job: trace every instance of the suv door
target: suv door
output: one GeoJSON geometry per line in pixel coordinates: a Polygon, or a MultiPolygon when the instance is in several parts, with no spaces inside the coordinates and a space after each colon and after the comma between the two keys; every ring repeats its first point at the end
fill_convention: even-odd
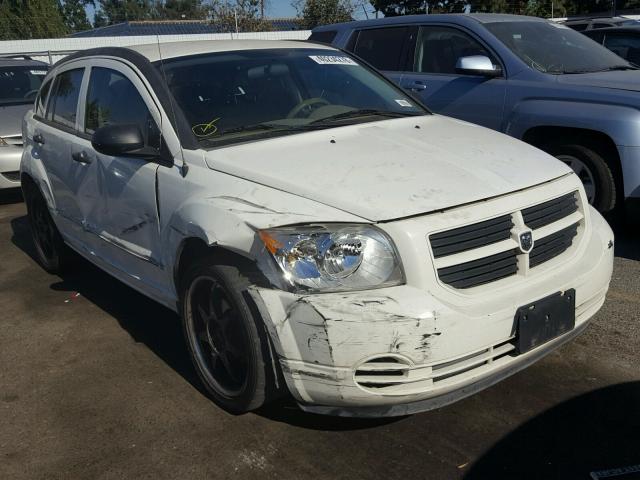
{"type": "Polygon", "coordinates": [[[90,185],[96,176],[89,171],[92,167],[72,161],[71,146],[76,135],[78,103],[81,93],[85,68],[74,62],[57,73],[50,88],[46,112],[39,105],[34,118],[38,121],[34,129],[34,153],[40,154],[50,183],[56,211],[56,221],[63,236],[71,243],[79,247],[84,241],[84,232],[83,227],[85,215],[80,203],[89,196],[95,195],[95,188],[90,185]]]}
{"type": "Polygon", "coordinates": [[[103,200],[87,218],[87,226],[100,240],[96,248],[98,255],[111,266],[135,278],[152,279],[160,266],[160,229],[156,197],[156,173],[160,164],[143,159],[129,156],[109,156],[97,152],[92,148],[91,139],[94,132],[104,125],[137,124],[145,137],[145,147],[152,147],[159,151],[161,146],[160,113],[151,96],[138,76],[126,66],[118,61],[96,59],[91,61],[80,135],[73,147],[73,154],[96,160],[97,194],[103,200]]]}
{"type": "Polygon", "coordinates": [[[456,63],[460,57],[481,55],[489,58],[494,66],[499,66],[504,73],[504,69],[494,54],[478,40],[460,29],[448,26],[432,25],[424,25],[419,28],[412,54],[408,55],[410,73],[404,73],[400,85],[413,92],[434,112],[454,117],[501,131],[506,87],[504,77],[490,78],[485,76],[456,73],[456,63]]]}
{"type": "Polygon", "coordinates": [[[413,39],[415,28],[407,26],[394,26],[359,30],[353,34],[346,49],[363,59],[382,72],[389,78],[398,84],[402,81],[404,67],[408,48],[413,39]]]}

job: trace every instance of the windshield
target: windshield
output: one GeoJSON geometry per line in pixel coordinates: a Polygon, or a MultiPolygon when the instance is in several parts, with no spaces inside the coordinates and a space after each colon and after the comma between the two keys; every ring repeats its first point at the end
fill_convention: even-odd
{"type": "Polygon", "coordinates": [[[47,72],[46,67],[32,66],[2,66],[0,69],[0,106],[32,103],[47,72]]]}
{"type": "Polygon", "coordinates": [[[584,35],[565,26],[549,22],[525,21],[507,22],[486,23],[485,27],[529,66],[543,72],[555,74],[587,73],[620,69],[633,69],[629,63],[584,35]]]}
{"type": "Polygon", "coordinates": [[[413,115],[423,115],[429,112],[400,90],[348,56],[338,51],[313,49],[266,49],[258,50],[214,53],[165,61],[164,66],[168,86],[185,115],[195,137],[205,148],[360,122],[413,115]]]}

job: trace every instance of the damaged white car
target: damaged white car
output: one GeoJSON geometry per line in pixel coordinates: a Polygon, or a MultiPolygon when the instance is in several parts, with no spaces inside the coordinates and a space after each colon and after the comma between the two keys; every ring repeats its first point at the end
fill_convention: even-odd
{"type": "Polygon", "coordinates": [[[213,398],[230,411],[245,412],[289,391],[303,410],[326,414],[361,416],[403,415],[439,407],[479,391],[524,368],[581,332],[603,303],[612,272],[613,233],[600,215],[589,206],[580,181],[564,163],[515,139],[477,126],[429,113],[409,96],[355,58],[331,47],[302,42],[223,42],[218,41],[94,49],[74,54],[53,66],[23,127],[26,144],[21,166],[22,183],[39,260],[52,273],[67,267],[69,247],[132,287],[180,313],[196,370],[213,398]]]}

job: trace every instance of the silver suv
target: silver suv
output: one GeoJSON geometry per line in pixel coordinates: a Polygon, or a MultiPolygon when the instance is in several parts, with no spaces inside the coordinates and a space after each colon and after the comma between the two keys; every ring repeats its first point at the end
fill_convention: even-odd
{"type": "Polygon", "coordinates": [[[47,64],[23,56],[20,60],[16,57],[0,58],[0,189],[20,187],[19,174],[19,167],[23,144],[21,132],[21,125],[24,115],[31,107],[48,69],[47,64]]]}

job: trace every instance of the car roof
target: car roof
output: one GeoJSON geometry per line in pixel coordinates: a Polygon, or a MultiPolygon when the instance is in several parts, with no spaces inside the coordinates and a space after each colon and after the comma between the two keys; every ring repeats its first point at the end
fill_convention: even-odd
{"type": "Polygon", "coordinates": [[[526,21],[545,22],[550,21],[542,18],[521,15],[482,13],[466,14],[460,13],[458,14],[429,14],[388,17],[377,19],[356,21],[338,24],[328,25],[314,28],[315,31],[333,30],[337,28],[365,28],[379,25],[383,26],[397,24],[403,24],[422,23],[426,22],[433,23],[453,23],[466,24],[477,23],[520,22],[526,21]]]}
{"type": "Polygon", "coordinates": [[[162,58],[164,60],[172,58],[209,53],[248,50],[277,49],[298,49],[303,48],[307,49],[330,50],[337,50],[331,46],[302,41],[278,40],[206,40],[202,41],[189,41],[146,44],[126,47],[144,56],[151,62],[156,62],[162,58]]]}
{"type": "Polygon", "coordinates": [[[0,67],[15,66],[21,66],[43,68],[43,67],[48,68],[49,66],[47,63],[34,60],[27,58],[22,57],[18,58],[13,58],[10,56],[0,56],[0,67]]]}

